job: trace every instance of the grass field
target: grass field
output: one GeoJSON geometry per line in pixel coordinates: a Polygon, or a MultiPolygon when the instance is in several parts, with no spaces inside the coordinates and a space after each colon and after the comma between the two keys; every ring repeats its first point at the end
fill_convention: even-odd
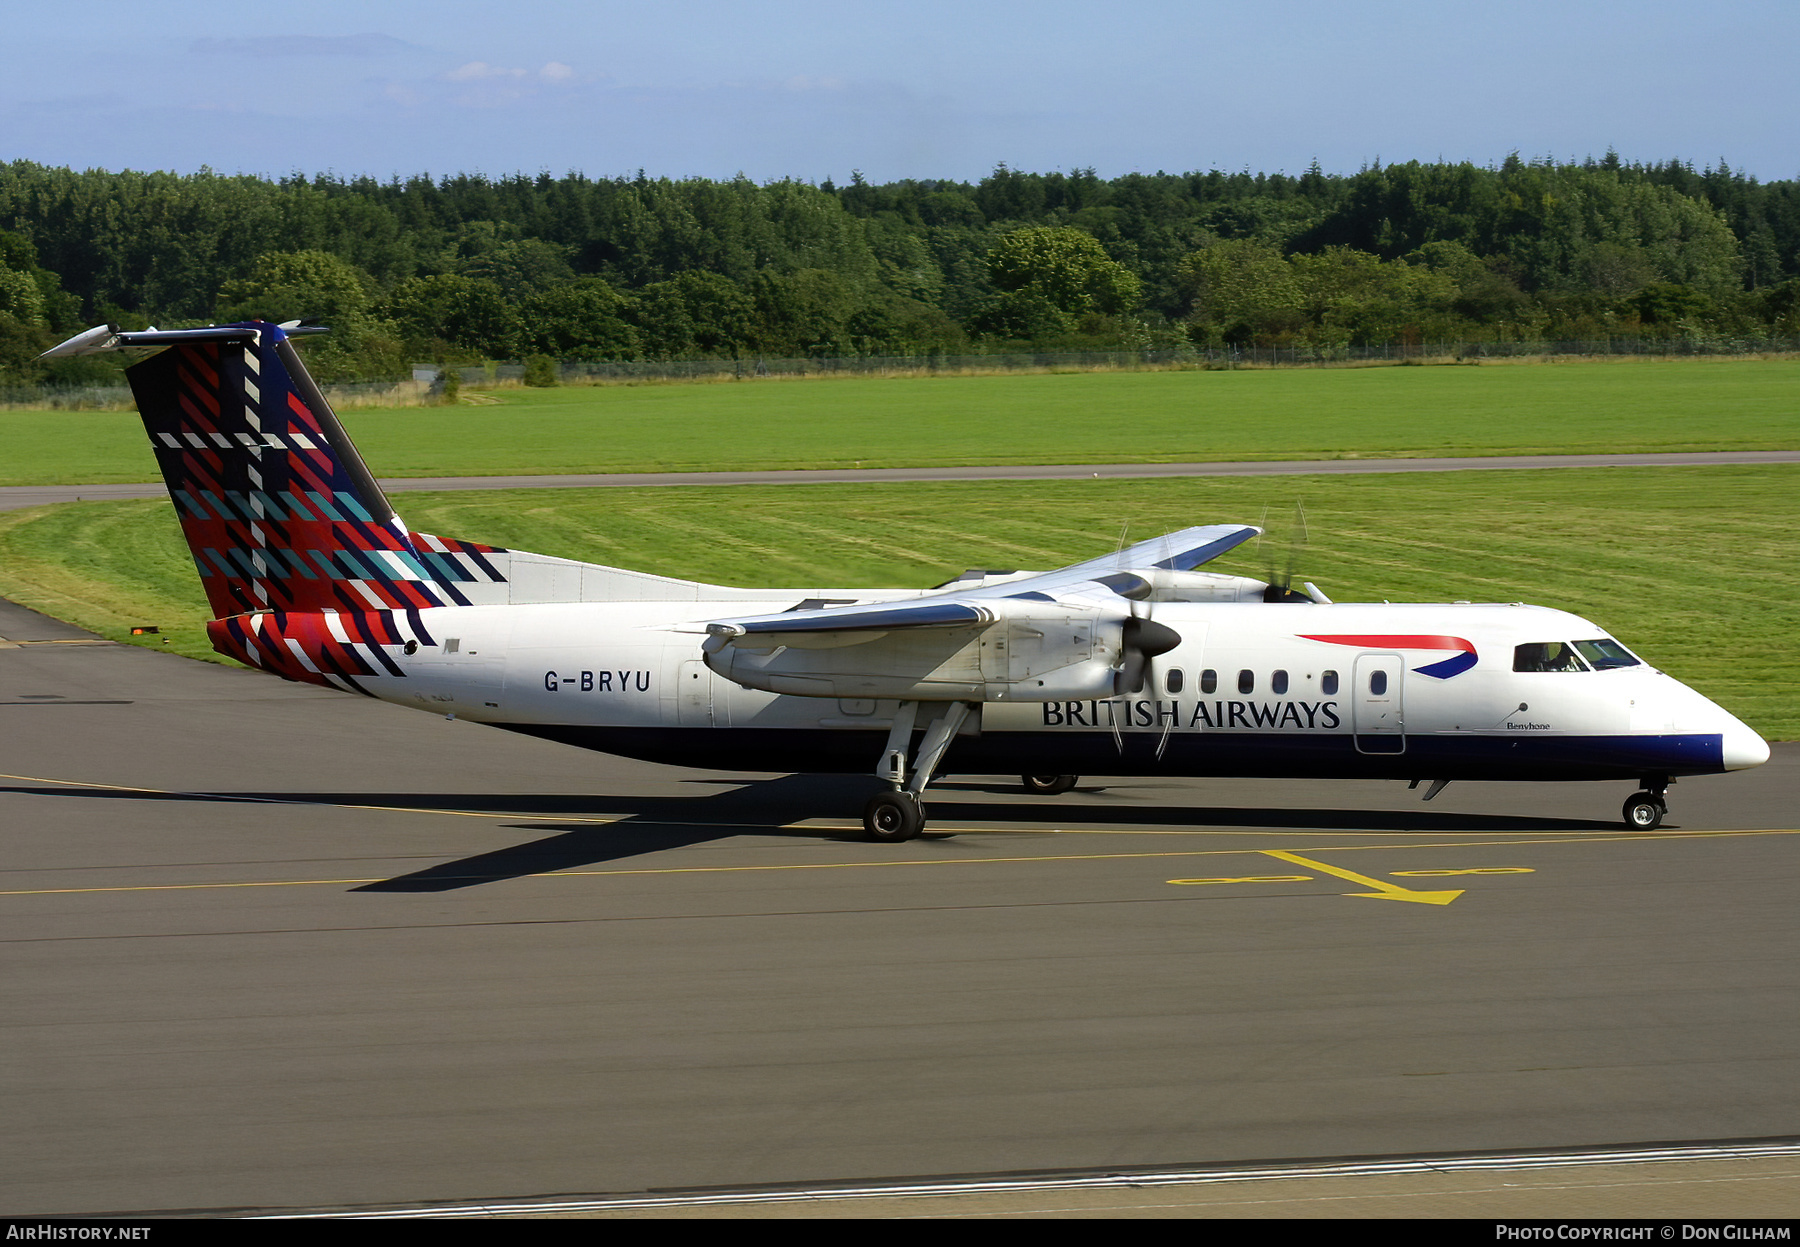
{"type": "MultiPolygon", "coordinates": [[[[1800,360],[1704,360],[1368,369],[1087,373],[930,378],[865,378],[495,391],[496,405],[346,411],[344,421],[378,476],[417,476],[1093,462],[1168,462],[1267,459],[1800,448],[1800,360]]],[[[0,412],[0,484],[102,483],[155,480],[155,468],[135,413],[0,412]]]]}
{"type": "MultiPolygon", "coordinates": [[[[1190,524],[1271,517],[1271,528],[1285,524],[1295,498],[1304,499],[1311,539],[1296,569],[1337,600],[1523,600],[1572,610],[1599,623],[1654,663],[1713,697],[1774,739],[1800,738],[1800,599],[1791,576],[1800,563],[1800,467],[1724,467],[1478,472],[1366,477],[799,486],[786,488],[630,489],[414,494],[400,499],[409,524],[423,531],[697,579],[766,586],[931,585],[969,566],[1047,568],[1113,549],[1126,523],[1134,540],[1190,524]]],[[[66,505],[0,515],[0,595],[117,638],[132,624],[159,624],[174,651],[204,657],[205,601],[168,504],[161,501],[66,505]]],[[[1262,575],[1267,557],[1242,547],[1215,567],[1262,575]]]]}

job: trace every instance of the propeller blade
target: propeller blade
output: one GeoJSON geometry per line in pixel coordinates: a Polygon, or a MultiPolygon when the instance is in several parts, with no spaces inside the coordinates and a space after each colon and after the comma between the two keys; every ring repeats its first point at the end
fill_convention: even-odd
{"type": "Polygon", "coordinates": [[[1308,543],[1309,539],[1304,510],[1303,502],[1296,500],[1294,524],[1290,538],[1287,564],[1281,581],[1282,589],[1289,589],[1292,585],[1296,565],[1301,552],[1308,543]]]}
{"type": "Polygon", "coordinates": [[[1262,598],[1267,603],[1300,602],[1317,600],[1307,593],[1294,590],[1292,586],[1300,554],[1309,541],[1303,503],[1297,500],[1290,528],[1285,569],[1279,575],[1275,572],[1273,551],[1269,561],[1268,585],[1262,598]]]}

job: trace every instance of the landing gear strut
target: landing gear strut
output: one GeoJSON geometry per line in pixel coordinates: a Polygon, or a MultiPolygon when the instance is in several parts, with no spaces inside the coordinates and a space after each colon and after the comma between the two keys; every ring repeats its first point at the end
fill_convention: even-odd
{"type": "Polygon", "coordinates": [[[1667,814],[1667,806],[1664,794],[1670,781],[1665,777],[1654,777],[1645,779],[1645,788],[1633,794],[1624,803],[1622,810],[1623,821],[1631,830],[1650,831],[1659,827],[1667,814]]]}
{"type": "Polygon", "coordinates": [[[970,703],[956,702],[947,704],[944,714],[928,726],[909,775],[906,758],[916,720],[919,702],[902,702],[897,711],[877,775],[892,787],[873,796],[864,808],[863,821],[866,838],[877,842],[896,843],[922,835],[927,820],[920,797],[953,738],[966,720],[971,708],[970,703]]]}

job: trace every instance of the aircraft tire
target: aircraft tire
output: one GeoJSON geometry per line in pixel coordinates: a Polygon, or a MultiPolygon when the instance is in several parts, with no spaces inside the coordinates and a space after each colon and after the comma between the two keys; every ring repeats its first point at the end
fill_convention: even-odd
{"type": "Polygon", "coordinates": [[[1021,775],[1021,783],[1026,792],[1039,795],[1059,795],[1073,789],[1079,781],[1079,776],[1071,775],[1021,775]]]}
{"type": "Polygon", "coordinates": [[[1667,813],[1666,803],[1659,795],[1646,791],[1639,791],[1627,799],[1622,808],[1622,819],[1631,830],[1644,831],[1654,830],[1660,826],[1667,813]]]}
{"type": "Polygon", "coordinates": [[[898,843],[920,836],[925,823],[924,809],[918,799],[903,791],[890,790],[878,793],[869,800],[864,809],[863,820],[866,839],[880,843],[898,843]]]}

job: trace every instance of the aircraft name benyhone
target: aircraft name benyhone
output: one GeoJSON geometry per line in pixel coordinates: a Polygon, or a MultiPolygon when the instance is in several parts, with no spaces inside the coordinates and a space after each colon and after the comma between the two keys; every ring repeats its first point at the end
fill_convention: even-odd
{"type": "Polygon", "coordinates": [[[1227,700],[1184,702],[1178,699],[1133,701],[1115,699],[1043,703],[1043,726],[1105,728],[1119,727],[1292,728],[1302,730],[1335,730],[1341,725],[1337,701],[1313,702],[1296,701],[1270,702],[1227,700]]]}

